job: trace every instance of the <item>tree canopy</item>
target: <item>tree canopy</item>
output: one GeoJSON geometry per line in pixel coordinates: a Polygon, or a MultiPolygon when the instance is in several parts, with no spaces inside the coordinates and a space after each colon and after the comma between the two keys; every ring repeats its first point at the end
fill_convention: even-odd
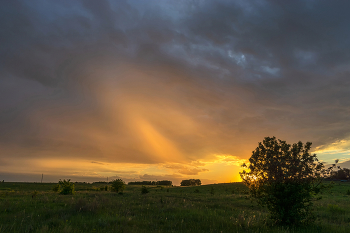
{"type": "Polygon", "coordinates": [[[125,182],[121,179],[117,179],[115,180],[114,180],[110,183],[112,183],[111,187],[112,191],[117,192],[123,192],[123,190],[124,190],[126,186],[125,182]]]}
{"type": "Polygon", "coordinates": [[[201,185],[201,181],[198,179],[190,179],[188,180],[182,180],[181,184],[179,185],[184,186],[197,186],[201,185]]]}
{"type": "Polygon", "coordinates": [[[270,212],[272,218],[277,223],[285,225],[306,223],[313,220],[312,209],[312,202],[316,194],[318,194],[323,186],[321,182],[323,178],[329,174],[332,168],[325,169],[323,163],[318,162],[316,154],[311,154],[310,151],[312,143],[308,142],[304,144],[300,141],[292,145],[286,143],[286,141],[278,140],[274,137],[266,137],[252,153],[248,165],[244,164],[242,166],[249,169],[239,173],[243,181],[249,188],[251,196],[257,200],[258,204],[267,207],[270,212]]]}
{"type": "Polygon", "coordinates": [[[172,181],[167,180],[163,180],[161,181],[136,181],[128,182],[128,185],[159,185],[170,186],[172,185],[172,181]]]}

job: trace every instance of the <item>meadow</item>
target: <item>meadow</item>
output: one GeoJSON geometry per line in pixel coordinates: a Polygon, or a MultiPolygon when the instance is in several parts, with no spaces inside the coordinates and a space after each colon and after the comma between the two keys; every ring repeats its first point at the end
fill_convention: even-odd
{"type": "Polygon", "coordinates": [[[224,232],[306,232],[310,233],[335,232],[350,233],[350,190],[350,182],[335,182],[333,188],[323,192],[321,200],[316,201],[314,206],[317,219],[313,224],[305,227],[291,228],[271,225],[271,222],[267,221],[267,211],[248,198],[248,189],[241,183],[218,184],[187,187],[147,186],[149,193],[141,194],[141,186],[133,185],[127,185],[122,195],[105,189],[106,184],[100,183],[89,184],[79,183],[75,184],[76,195],[60,195],[52,190],[56,183],[14,183],[6,182],[0,184],[0,232],[118,232],[224,232]]]}

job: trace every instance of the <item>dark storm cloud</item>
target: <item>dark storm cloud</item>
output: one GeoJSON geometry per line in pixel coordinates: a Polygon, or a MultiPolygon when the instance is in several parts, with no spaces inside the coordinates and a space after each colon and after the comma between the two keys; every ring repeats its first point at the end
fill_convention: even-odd
{"type": "Polygon", "coordinates": [[[349,40],[349,32],[345,29],[350,19],[346,13],[349,3],[345,1],[332,2],[326,1],[295,1],[291,2],[271,1],[245,1],[232,3],[223,1],[216,2],[212,1],[191,16],[189,29],[196,37],[201,36],[203,40],[218,50],[224,48],[237,54],[232,56],[233,60],[244,70],[242,75],[233,75],[237,70],[230,70],[231,64],[222,63],[221,68],[225,68],[230,71],[227,78],[239,78],[231,85],[242,85],[255,94],[257,106],[252,103],[252,107],[265,109],[260,114],[256,110],[257,123],[253,128],[260,129],[265,122],[280,124],[276,127],[286,129],[293,128],[286,137],[291,136],[295,133],[302,130],[306,137],[312,140],[320,140],[319,143],[326,143],[325,139],[346,137],[349,101],[348,86],[349,40]],[[315,132],[323,129],[325,130],[324,136],[315,132]],[[244,55],[245,59],[239,59],[244,55]]]}
{"type": "Polygon", "coordinates": [[[128,125],[129,117],[121,115],[133,105],[133,114],[144,118],[182,153],[187,155],[186,161],[194,161],[207,154],[223,153],[239,156],[252,150],[263,137],[273,135],[289,141],[313,141],[315,146],[323,145],[350,136],[349,111],[349,65],[350,31],[346,29],[350,19],[348,12],[350,2],[344,1],[117,1],[5,1],[0,8],[0,121],[0,143],[4,155],[22,158],[46,156],[50,157],[79,157],[106,162],[156,163],[165,158],[154,157],[141,146],[143,140],[135,136],[128,125]],[[170,109],[182,113],[173,118],[182,118],[189,126],[174,120],[169,125],[170,109]]]}

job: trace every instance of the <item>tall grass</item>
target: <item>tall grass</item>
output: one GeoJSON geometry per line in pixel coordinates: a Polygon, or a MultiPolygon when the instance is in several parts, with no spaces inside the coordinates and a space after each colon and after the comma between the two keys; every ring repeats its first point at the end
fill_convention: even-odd
{"type": "Polygon", "coordinates": [[[123,195],[101,189],[106,184],[76,184],[76,194],[72,196],[59,195],[51,190],[55,184],[13,183],[0,183],[0,232],[258,232],[312,232],[318,233],[327,232],[350,232],[350,196],[345,193],[350,188],[350,184],[337,182],[333,189],[323,193],[323,198],[315,203],[315,209],[318,219],[314,224],[303,228],[286,228],[274,226],[267,219],[268,213],[248,197],[246,187],[240,183],[207,185],[192,187],[175,187],[147,186],[148,194],[142,195],[140,186],[131,186],[127,185],[123,195]],[[35,197],[31,197],[35,191],[35,197]]]}

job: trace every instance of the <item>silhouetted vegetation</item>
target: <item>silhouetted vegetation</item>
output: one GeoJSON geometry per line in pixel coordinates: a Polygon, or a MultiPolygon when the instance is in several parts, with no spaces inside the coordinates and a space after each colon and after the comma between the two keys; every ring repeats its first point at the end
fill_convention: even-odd
{"type": "Polygon", "coordinates": [[[111,183],[111,190],[115,192],[123,192],[124,188],[125,190],[126,185],[124,181],[120,179],[115,179],[117,180],[113,180],[111,183]]]}
{"type": "Polygon", "coordinates": [[[277,141],[275,137],[266,137],[255,150],[249,160],[249,165],[242,166],[249,169],[240,173],[242,180],[249,188],[251,196],[257,200],[258,204],[265,207],[269,210],[271,219],[276,223],[284,225],[292,225],[305,223],[309,223],[315,219],[312,210],[313,202],[315,195],[319,193],[324,187],[321,182],[323,178],[329,175],[335,165],[325,170],[323,163],[318,162],[316,154],[310,154],[311,145],[310,141],[305,144],[299,142],[291,145],[281,140],[277,141]]]}
{"type": "Polygon", "coordinates": [[[146,186],[142,186],[141,191],[142,194],[146,194],[150,192],[149,191],[147,187],[146,186]]]}
{"type": "Polygon", "coordinates": [[[346,168],[340,168],[338,165],[338,169],[340,169],[336,171],[332,171],[330,176],[329,179],[334,180],[340,180],[349,181],[350,179],[350,169],[346,168]]]}
{"type": "Polygon", "coordinates": [[[107,184],[112,182],[101,181],[97,181],[99,182],[93,182],[93,184],[107,184]]]}
{"type": "Polygon", "coordinates": [[[183,186],[199,186],[201,185],[201,181],[198,179],[191,179],[187,180],[182,180],[180,185],[183,186]]]}
{"type": "Polygon", "coordinates": [[[138,181],[128,182],[128,185],[159,185],[170,186],[172,185],[172,181],[167,180],[163,180],[161,181],[138,181]]]}

